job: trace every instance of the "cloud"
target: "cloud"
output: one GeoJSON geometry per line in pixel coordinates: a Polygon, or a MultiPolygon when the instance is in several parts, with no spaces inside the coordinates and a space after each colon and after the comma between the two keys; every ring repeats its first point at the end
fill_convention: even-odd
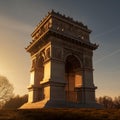
{"type": "Polygon", "coordinates": [[[99,34],[94,36],[93,39],[97,39],[101,37],[112,33],[120,29],[120,26],[117,26],[113,28],[108,30],[101,33],[99,33],[99,34]]]}
{"type": "Polygon", "coordinates": [[[96,64],[104,60],[109,58],[110,57],[114,56],[114,55],[119,53],[120,51],[120,49],[118,49],[105,56],[95,61],[94,64],[96,64]]]}
{"type": "Polygon", "coordinates": [[[33,31],[33,26],[26,24],[22,23],[22,22],[9,17],[4,16],[0,16],[0,24],[1,30],[0,31],[3,31],[3,33],[5,29],[5,31],[9,30],[23,32],[31,32],[32,29],[33,31]]]}

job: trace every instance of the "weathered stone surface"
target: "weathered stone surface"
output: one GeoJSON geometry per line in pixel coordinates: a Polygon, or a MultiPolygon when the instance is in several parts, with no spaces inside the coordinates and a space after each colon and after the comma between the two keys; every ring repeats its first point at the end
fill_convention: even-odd
{"type": "Polygon", "coordinates": [[[29,94],[28,102],[20,108],[32,108],[55,107],[100,107],[95,100],[95,92],[96,86],[94,86],[93,77],[93,67],[92,62],[93,50],[97,49],[97,45],[90,42],[89,35],[92,32],[86,26],[81,23],[77,22],[72,19],[68,17],[63,16],[53,11],[48,14],[48,15],[36,28],[32,35],[33,40],[30,44],[26,49],[31,55],[32,64],[31,71],[30,84],[28,88],[29,94]]]}

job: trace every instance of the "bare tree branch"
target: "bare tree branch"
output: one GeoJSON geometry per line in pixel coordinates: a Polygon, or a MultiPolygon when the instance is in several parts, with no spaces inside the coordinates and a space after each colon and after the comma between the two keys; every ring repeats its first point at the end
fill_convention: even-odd
{"type": "Polygon", "coordinates": [[[4,102],[9,100],[13,95],[13,88],[12,84],[10,84],[7,78],[3,76],[0,76],[0,101],[3,101],[4,102]]]}

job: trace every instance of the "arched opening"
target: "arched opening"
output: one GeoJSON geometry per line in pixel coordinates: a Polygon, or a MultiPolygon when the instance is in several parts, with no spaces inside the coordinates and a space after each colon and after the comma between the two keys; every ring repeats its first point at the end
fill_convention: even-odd
{"type": "Polygon", "coordinates": [[[40,86],[40,82],[43,80],[44,76],[44,57],[43,59],[42,55],[40,55],[37,60],[37,64],[36,75],[36,79],[38,87],[37,92],[37,101],[44,99],[44,93],[43,88],[39,87],[40,86]]]}
{"type": "Polygon", "coordinates": [[[41,55],[38,60],[37,66],[38,70],[37,68],[38,74],[38,76],[37,74],[39,81],[39,85],[41,80],[42,81],[44,77],[44,59],[41,55]]]}
{"type": "Polygon", "coordinates": [[[65,73],[66,85],[65,89],[66,93],[66,100],[72,102],[76,102],[78,101],[78,97],[76,92],[76,88],[80,87],[82,84],[82,74],[80,61],[74,56],[73,55],[69,55],[66,59],[65,66],[65,73]]]}

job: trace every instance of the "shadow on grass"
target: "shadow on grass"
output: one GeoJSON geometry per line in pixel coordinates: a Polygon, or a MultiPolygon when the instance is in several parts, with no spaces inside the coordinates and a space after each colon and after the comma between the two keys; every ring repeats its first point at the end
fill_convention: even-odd
{"type": "Polygon", "coordinates": [[[120,120],[120,110],[116,109],[110,109],[112,110],[104,109],[77,109],[73,108],[72,110],[72,108],[60,109],[52,109],[48,108],[50,109],[28,109],[24,110],[26,109],[12,110],[0,110],[0,120],[68,120],[66,119],[71,120],[120,120]]]}

